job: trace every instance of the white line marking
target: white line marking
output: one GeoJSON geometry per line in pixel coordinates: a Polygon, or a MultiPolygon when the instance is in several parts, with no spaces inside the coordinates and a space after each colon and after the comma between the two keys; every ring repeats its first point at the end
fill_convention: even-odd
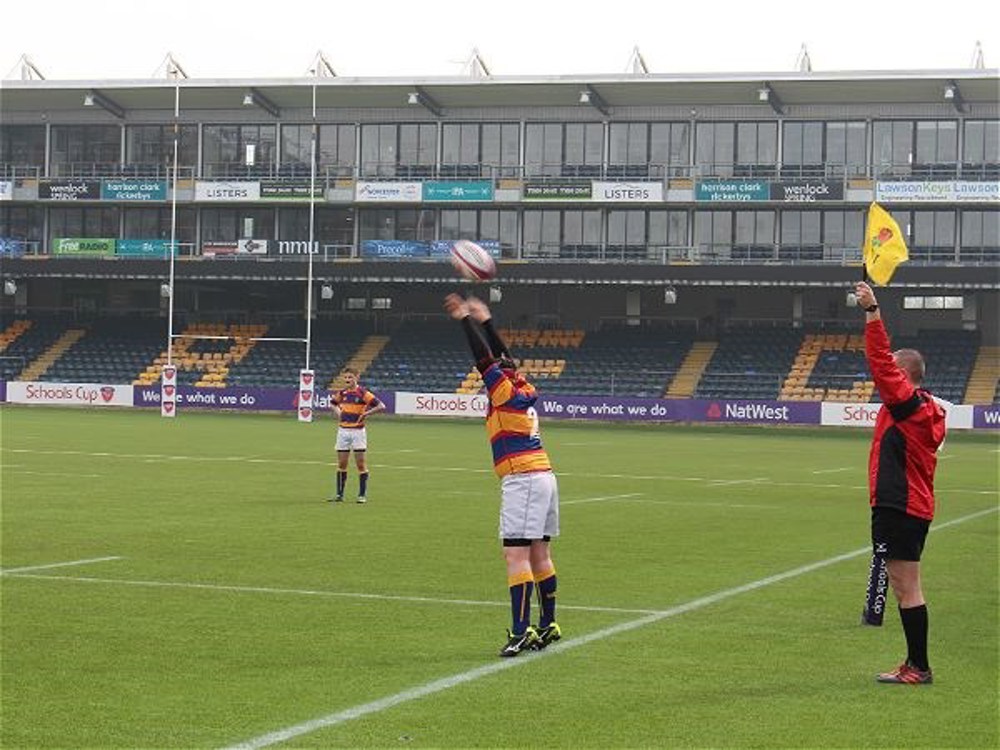
{"type": "Polygon", "coordinates": [[[817,475],[821,474],[836,473],[856,470],[856,467],[840,467],[831,469],[815,470],[810,473],[817,475]]]}
{"type": "Polygon", "coordinates": [[[104,476],[103,474],[89,473],[61,472],[54,472],[27,470],[19,468],[13,473],[21,475],[29,475],[44,476],[61,477],[84,478],[96,478],[104,476]]]}
{"type": "Polygon", "coordinates": [[[757,478],[722,480],[708,480],[709,486],[723,486],[741,484],[757,484],[769,482],[768,478],[764,477],[757,477],[757,478]]]}
{"type": "MultiPolygon", "coordinates": [[[[159,588],[173,588],[229,592],[292,595],[417,603],[421,604],[493,607],[509,608],[510,602],[440,598],[319,590],[178,582],[105,578],[86,576],[67,576],[24,573],[13,570],[8,573],[14,578],[27,578],[39,580],[71,581],[75,582],[159,588]]],[[[656,613],[656,609],[624,608],[579,605],[568,605],[560,603],[560,609],[578,611],[623,614],[643,614],[656,613]]],[[[20,570],[29,571],[37,568],[26,568],[20,570]]]]}
{"type": "Polygon", "coordinates": [[[65,567],[83,565],[100,562],[119,560],[124,559],[119,556],[109,556],[104,557],[78,560],[74,561],[55,563],[15,568],[4,569],[0,570],[0,574],[5,575],[23,573],[31,571],[41,570],[65,567]]]}
{"type": "Polygon", "coordinates": [[[629,494],[624,494],[586,498],[566,501],[564,502],[560,501],[560,507],[564,506],[582,504],[604,501],[637,497],[641,497],[644,493],[627,493],[629,494]]]}
{"type": "MultiPolygon", "coordinates": [[[[208,462],[240,462],[254,464],[279,465],[284,467],[305,466],[332,467],[336,465],[335,460],[318,460],[255,458],[240,456],[221,457],[155,454],[121,454],[106,452],[67,451],[2,448],[0,450],[12,453],[28,453],[46,455],[72,455],[128,459],[159,459],[175,461],[208,462]]],[[[609,474],[556,471],[559,477],[594,479],[620,479],[679,482],[706,483],[708,487],[724,486],[726,481],[716,478],[667,475],[609,474]]],[[[493,474],[493,469],[464,466],[450,466],[440,467],[418,465],[368,464],[374,468],[394,470],[410,470],[424,472],[447,472],[493,474]]],[[[784,482],[755,479],[751,480],[732,480],[732,482],[751,481],[767,486],[836,489],[867,491],[867,484],[842,484],[803,482],[784,482]]],[[[986,495],[996,496],[996,489],[947,488],[940,490],[944,493],[986,495]]]]}
{"type": "MultiPolygon", "coordinates": [[[[854,558],[871,553],[871,546],[866,546],[855,550],[767,577],[736,587],[714,593],[641,618],[599,630],[573,639],[561,641],[559,645],[545,651],[532,653],[513,659],[504,659],[467,671],[436,680],[383,698],[249,739],[226,748],[226,750],[246,750],[266,747],[365,716],[381,712],[392,707],[428,696],[515,667],[531,664],[538,659],[551,657],[571,649],[576,648],[673,617],[703,608],[741,594],[750,592],[854,558]]],[[[937,530],[998,511],[997,506],[943,523],[932,530],[937,530]]]]}

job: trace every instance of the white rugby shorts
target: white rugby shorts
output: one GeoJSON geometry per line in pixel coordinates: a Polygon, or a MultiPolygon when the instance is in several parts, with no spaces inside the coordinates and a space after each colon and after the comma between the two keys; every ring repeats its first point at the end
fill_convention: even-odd
{"type": "Polygon", "coordinates": [[[347,428],[339,427],[337,435],[336,446],[336,451],[364,451],[367,447],[366,427],[356,428],[347,428]]]}
{"type": "Polygon", "coordinates": [[[559,506],[558,487],[555,474],[549,471],[518,474],[508,474],[501,479],[501,502],[499,528],[500,539],[522,539],[537,540],[547,536],[554,537],[559,535],[559,506]]]}

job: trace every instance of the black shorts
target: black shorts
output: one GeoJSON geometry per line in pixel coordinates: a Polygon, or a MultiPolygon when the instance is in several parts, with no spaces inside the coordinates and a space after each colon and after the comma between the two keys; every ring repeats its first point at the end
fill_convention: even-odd
{"type": "Polygon", "coordinates": [[[877,551],[882,550],[886,558],[890,560],[920,561],[930,523],[930,521],[912,516],[896,509],[874,506],[871,512],[871,530],[873,549],[877,551]]]}

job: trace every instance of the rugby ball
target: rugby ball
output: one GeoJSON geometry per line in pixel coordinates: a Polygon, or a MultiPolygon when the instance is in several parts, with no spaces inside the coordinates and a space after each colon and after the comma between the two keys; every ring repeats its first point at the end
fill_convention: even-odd
{"type": "Polygon", "coordinates": [[[480,281],[495,278],[497,269],[495,262],[490,254],[478,244],[469,240],[458,240],[453,245],[450,252],[450,260],[459,275],[471,281],[480,281]]]}

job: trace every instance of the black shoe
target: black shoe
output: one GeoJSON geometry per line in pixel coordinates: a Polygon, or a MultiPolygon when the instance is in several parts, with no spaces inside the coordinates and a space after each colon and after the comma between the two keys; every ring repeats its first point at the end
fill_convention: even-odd
{"type": "Polygon", "coordinates": [[[537,631],[531,626],[529,626],[523,634],[516,635],[508,630],[508,640],[504,647],[499,651],[499,656],[504,657],[515,657],[523,651],[531,649],[533,645],[538,639],[537,631]]]}
{"type": "Polygon", "coordinates": [[[553,622],[544,628],[537,628],[537,639],[531,645],[532,650],[542,650],[552,643],[561,639],[561,629],[557,623],[553,622]]]}

